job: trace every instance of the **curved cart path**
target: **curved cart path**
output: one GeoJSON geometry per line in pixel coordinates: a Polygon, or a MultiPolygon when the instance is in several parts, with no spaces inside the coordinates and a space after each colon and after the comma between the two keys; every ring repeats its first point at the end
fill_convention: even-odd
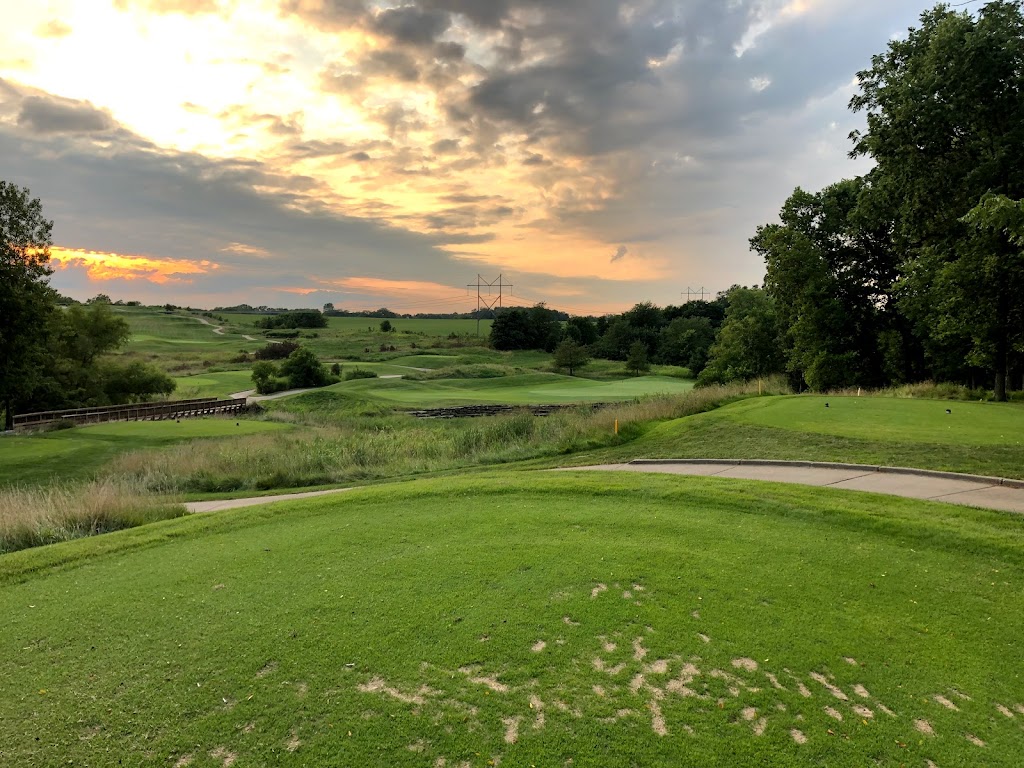
{"type": "MultiPolygon", "coordinates": [[[[836,488],[927,500],[1024,514],[1024,481],[904,468],[807,462],[710,460],[638,460],[628,463],[564,468],[552,471],[623,471],[670,474],[684,476],[709,476],[836,488]]],[[[331,494],[351,489],[345,489],[185,504],[190,512],[208,512],[331,494]]]]}

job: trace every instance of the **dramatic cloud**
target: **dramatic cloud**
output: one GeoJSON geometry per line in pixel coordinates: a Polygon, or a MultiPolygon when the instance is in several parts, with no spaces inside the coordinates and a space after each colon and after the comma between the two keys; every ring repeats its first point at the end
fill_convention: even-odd
{"type": "Polygon", "coordinates": [[[512,276],[523,299],[555,301],[576,311],[614,310],[642,299],[676,303],[688,282],[715,288],[759,282],[764,269],[746,244],[758,224],[771,220],[796,184],[813,189],[866,168],[847,159],[847,134],[861,119],[846,110],[855,75],[927,6],[883,0],[381,0],[67,0],[58,20],[49,8],[17,3],[0,34],[0,152],[6,160],[4,175],[42,196],[68,254],[54,283],[79,292],[111,285],[180,303],[285,302],[374,305],[441,301],[478,271],[512,276]],[[98,35],[119,44],[97,49],[98,35]]]}

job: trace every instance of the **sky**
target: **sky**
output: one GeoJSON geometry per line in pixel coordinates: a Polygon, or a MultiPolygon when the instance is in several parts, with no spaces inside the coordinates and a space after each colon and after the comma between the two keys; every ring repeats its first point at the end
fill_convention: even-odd
{"type": "Polygon", "coordinates": [[[864,121],[847,108],[861,71],[932,4],[914,0],[274,0],[0,0],[0,178],[30,189],[54,223],[51,285],[80,300],[103,293],[117,299],[208,308],[238,304],[366,309],[386,306],[401,312],[471,311],[477,307],[477,283],[503,281],[503,304],[542,303],[577,314],[617,313],[640,301],[671,304],[764,280],[764,265],[747,244],[759,225],[771,222],[794,187],[813,190],[869,170],[865,160],[849,160],[849,133],[864,121]]]}

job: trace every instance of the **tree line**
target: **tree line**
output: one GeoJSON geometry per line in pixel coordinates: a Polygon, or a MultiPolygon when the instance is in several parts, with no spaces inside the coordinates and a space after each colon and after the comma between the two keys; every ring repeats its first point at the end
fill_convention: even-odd
{"type": "Polygon", "coordinates": [[[852,385],[877,386],[929,379],[960,382],[972,387],[986,383],[998,401],[1007,399],[1008,381],[1024,374],[1024,121],[1024,17],[1019,2],[988,2],[974,15],[941,5],[920,15],[920,24],[903,39],[895,39],[857,76],[859,91],[849,103],[852,111],[866,113],[866,130],[851,133],[851,156],[872,158],[875,167],[862,177],[840,181],[814,194],[798,188],[782,206],[779,222],[760,227],[750,243],[766,262],[765,292],[770,305],[764,332],[775,336],[783,357],[776,363],[796,384],[820,390],[852,385]]]}
{"type": "MultiPolygon", "coordinates": [[[[1006,400],[1010,381],[1024,384],[1024,13],[1019,2],[994,0],[973,14],[941,5],[920,15],[920,25],[894,41],[857,75],[858,89],[849,106],[866,115],[866,129],[851,134],[851,156],[872,158],[875,166],[864,176],[839,181],[816,193],[797,188],[782,206],[778,221],[759,227],[749,243],[767,266],[764,288],[735,287],[714,300],[661,309],[644,303],[615,318],[573,318],[561,335],[576,334],[595,356],[624,360],[634,344],[641,343],[654,361],[686,366],[705,383],[785,373],[795,389],[825,390],[854,386],[877,387],[929,380],[958,382],[974,389],[985,383],[997,400],[1006,400]]],[[[537,308],[496,318],[491,342],[498,348],[554,347],[560,334],[537,308]]]]}

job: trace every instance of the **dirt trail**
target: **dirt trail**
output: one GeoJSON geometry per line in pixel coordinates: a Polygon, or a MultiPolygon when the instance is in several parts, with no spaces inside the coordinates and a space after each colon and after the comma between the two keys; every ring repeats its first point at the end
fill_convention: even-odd
{"type": "MultiPolygon", "coordinates": [[[[191,316],[196,320],[205,325],[210,327],[214,334],[224,336],[225,334],[224,326],[216,326],[205,318],[201,317],[191,316]]],[[[258,339],[248,334],[239,334],[243,338],[250,341],[258,341],[258,339]]],[[[274,344],[278,342],[270,342],[274,344]]]]}

